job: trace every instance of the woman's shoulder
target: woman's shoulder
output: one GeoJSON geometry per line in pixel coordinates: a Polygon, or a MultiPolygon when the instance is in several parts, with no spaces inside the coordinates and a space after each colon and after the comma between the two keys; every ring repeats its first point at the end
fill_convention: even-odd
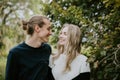
{"type": "Polygon", "coordinates": [[[82,54],[79,54],[77,57],[78,60],[83,61],[87,61],[88,58],[86,58],[88,57],[82,54]]]}
{"type": "Polygon", "coordinates": [[[82,54],[81,54],[79,55],[78,56],[78,60],[80,64],[80,69],[80,73],[89,72],[90,72],[90,65],[88,61],[86,60],[88,59],[87,56],[86,56],[82,54]],[[82,63],[80,63],[80,62],[81,62],[82,63]]]}

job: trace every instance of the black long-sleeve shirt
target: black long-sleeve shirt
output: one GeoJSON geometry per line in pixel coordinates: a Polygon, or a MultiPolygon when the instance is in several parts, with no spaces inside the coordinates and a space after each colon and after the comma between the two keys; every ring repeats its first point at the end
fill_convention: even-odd
{"type": "Polygon", "coordinates": [[[51,47],[47,44],[43,43],[39,48],[34,48],[29,46],[24,42],[22,43],[10,50],[9,54],[8,55],[6,67],[6,75],[5,80],[50,80],[48,76],[49,75],[51,77],[49,74],[50,70],[49,72],[50,69],[48,65],[49,63],[49,57],[51,53],[51,47]]]}

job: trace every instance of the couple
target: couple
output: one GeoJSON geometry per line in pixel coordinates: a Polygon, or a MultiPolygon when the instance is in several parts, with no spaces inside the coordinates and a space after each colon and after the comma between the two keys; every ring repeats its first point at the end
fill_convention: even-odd
{"type": "Polygon", "coordinates": [[[90,76],[90,70],[89,63],[86,61],[87,59],[88,58],[80,53],[81,45],[81,32],[78,26],[71,24],[64,24],[62,29],[61,30],[59,35],[58,48],[58,53],[53,55],[51,49],[51,47],[45,42],[48,42],[49,36],[52,34],[51,29],[51,24],[48,18],[47,18],[43,16],[33,16],[28,22],[24,21],[22,22],[23,24],[23,30],[27,30],[26,31],[29,36],[29,38],[15,47],[11,49],[8,55],[6,67],[6,75],[5,80],[89,80],[90,76]]]}

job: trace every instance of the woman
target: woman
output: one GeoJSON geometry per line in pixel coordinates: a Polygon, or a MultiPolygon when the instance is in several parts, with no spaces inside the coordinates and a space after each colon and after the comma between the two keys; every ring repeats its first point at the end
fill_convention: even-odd
{"type": "Polygon", "coordinates": [[[10,51],[8,55],[6,69],[6,75],[5,80],[52,80],[48,76],[49,72],[49,68],[50,69],[48,65],[49,63],[49,57],[51,53],[51,47],[45,42],[48,42],[49,37],[51,34],[51,24],[49,20],[46,17],[42,16],[34,16],[28,21],[24,21],[22,22],[23,26],[23,30],[26,30],[27,34],[28,36],[29,34],[29,38],[24,41],[13,48],[10,51]]]}
{"type": "Polygon", "coordinates": [[[81,32],[79,27],[75,25],[71,24],[64,24],[62,29],[61,30],[59,35],[58,48],[58,54],[56,55],[51,55],[50,59],[50,63],[49,65],[52,69],[52,73],[55,79],[56,80],[89,80],[90,78],[90,70],[89,63],[87,61],[87,57],[82,54],[81,55],[80,49],[81,51],[81,32]]]}

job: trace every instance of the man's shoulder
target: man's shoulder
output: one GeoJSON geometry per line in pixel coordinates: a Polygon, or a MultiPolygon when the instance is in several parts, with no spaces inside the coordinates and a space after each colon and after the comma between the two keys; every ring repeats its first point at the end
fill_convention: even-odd
{"type": "Polygon", "coordinates": [[[23,44],[24,43],[19,43],[19,44],[14,46],[14,47],[11,48],[9,52],[11,53],[15,53],[21,51],[23,44]]]}
{"type": "Polygon", "coordinates": [[[50,44],[46,43],[44,43],[41,45],[47,48],[50,48],[51,50],[51,48],[50,44]]]}

